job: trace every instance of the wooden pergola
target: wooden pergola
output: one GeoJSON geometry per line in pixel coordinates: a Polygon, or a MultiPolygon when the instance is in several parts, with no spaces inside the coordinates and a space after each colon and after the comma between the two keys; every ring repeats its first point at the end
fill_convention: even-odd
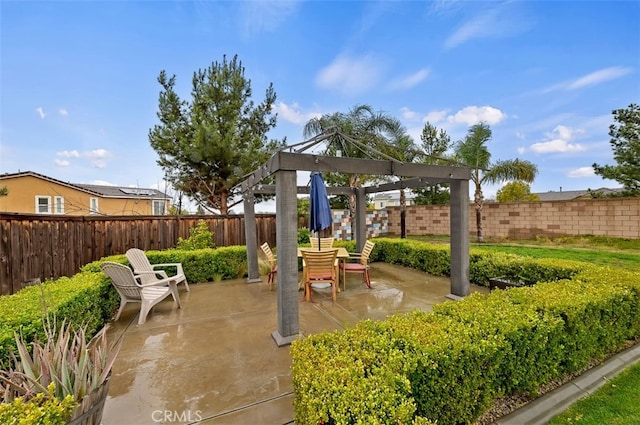
{"type": "Polygon", "coordinates": [[[399,181],[360,188],[338,187],[327,187],[328,194],[355,194],[356,201],[355,234],[358,250],[362,250],[367,237],[366,220],[366,200],[368,194],[400,189],[422,187],[426,185],[441,183],[450,183],[451,289],[448,298],[457,299],[468,295],[470,291],[469,276],[469,248],[468,215],[470,168],[462,166],[451,166],[405,163],[392,159],[384,160],[326,156],[301,152],[332,135],[325,134],[309,140],[306,147],[295,152],[277,151],[266,163],[249,175],[241,185],[243,195],[248,269],[248,283],[259,282],[257,242],[254,203],[254,193],[275,193],[276,203],[276,237],[278,278],[277,291],[278,329],[271,334],[279,347],[290,344],[299,334],[297,235],[297,193],[308,193],[308,186],[297,187],[297,171],[311,171],[400,177],[399,181]],[[262,185],[262,180],[275,174],[275,185],[262,185]]]}

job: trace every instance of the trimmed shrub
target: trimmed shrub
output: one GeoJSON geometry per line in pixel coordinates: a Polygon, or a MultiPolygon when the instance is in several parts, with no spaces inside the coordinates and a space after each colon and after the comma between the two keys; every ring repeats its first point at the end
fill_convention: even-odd
{"type": "MultiPolygon", "coordinates": [[[[640,273],[595,267],[589,264],[551,259],[541,259],[471,251],[470,272],[474,283],[487,284],[489,277],[504,276],[524,281],[528,286],[493,292],[488,295],[473,294],[460,301],[435,305],[431,313],[417,312],[392,316],[383,321],[364,321],[347,330],[311,336],[292,344],[295,420],[301,423],[349,424],[380,423],[417,423],[430,420],[442,424],[473,423],[489,408],[495,398],[518,393],[536,393],[540,386],[585,367],[592,360],[597,360],[623,347],[627,341],[640,338],[640,273]],[[323,364],[322,374],[316,368],[323,364]]],[[[417,268],[433,274],[447,274],[449,270],[448,247],[411,241],[378,238],[372,259],[417,268]]]]}

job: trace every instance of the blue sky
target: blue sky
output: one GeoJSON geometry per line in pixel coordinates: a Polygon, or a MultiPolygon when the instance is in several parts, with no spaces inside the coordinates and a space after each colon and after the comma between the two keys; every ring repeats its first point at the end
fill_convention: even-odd
{"type": "MultiPolygon", "coordinates": [[[[488,144],[493,160],[521,157],[538,165],[539,173],[532,191],[567,190],[619,186],[593,175],[592,163],[613,163],[608,134],[612,110],[640,102],[640,2],[634,1],[264,1],[46,1],[0,1],[0,173],[30,170],[69,182],[162,188],[163,174],[148,141],[148,131],[155,123],[160,87],[156,80],[161,69],[177,76],[177,92],[188,100],[193,71],[237,54],[250,78],[255,100],[260,102],[269,83],[273,83],[277,96],[278,125],[270,136],[301,142],[303,124],[313,116],[347,110],[358,104],[366,104],[400,118],[417,142],[425,120],[447,131],[454,141],[462,139],[470,126],[484,120],[490,125],[494,136],[488,144]]],[[[498,187],[487,187],[487,196],[494,196],[498,187]]]]}

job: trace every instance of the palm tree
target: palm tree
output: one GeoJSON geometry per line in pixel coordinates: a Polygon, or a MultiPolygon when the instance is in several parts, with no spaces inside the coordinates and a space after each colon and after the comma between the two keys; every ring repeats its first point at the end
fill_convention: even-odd
{"type": "MultiPolygon", "coordinates": [[[[338,112],[313,118],[306,123],[303,130],[303,134],[305,138],[316,136],[332,128],[337,128],[338,132],[327,139],[325,154],[334,156],[340,153],[343,157],[362,158],[372,158],[377,159],[381,157],[381,152],[386,152],[385,144],[398,135],[402,127],[397,119],[383,112],[375,112],[370,105],[356,105],[346,113],[338,112]],[[344,139],[343,135],[360,143],[357,144],[344,139]]],[[[378,181],[378,177],[354,173],[355,174],[329,174],[325,176],[325,181],[330,185],[347,186],[351,188],[361,187],[364,183],[378,181]]],[[[349,209],[351,220],[355,215],[355,195],[349,195],[349,209]]]]}
{"type": "Polygon", "coordinates": [[[492,136],[491,128],[485,123],[479,123],[470,128],[465,139],[457,143],[455,149],[455,156],[458,161],[472,168],[471,179],[475,185],[474,200],[476,215],[477,237],[478,242],[483,242],[482,217],[482,210],[484,201],[482,187],[484,183],[492,184],[507,180],[512,180],[532,183],[537,173],[537,166],[529,161],[517,159],[498,161],[491,164],[491,155],[486,145],[492,136]]]}
{"type": "MultiPolygon", "coordinates": [[[[419,153],[413,140],[407,133],[405,128],[400,125],[391,135],[390,145],[385,151],[389,156],[403,162],[414,162],[417,158],[419,153]]],[[[400,189],[400,209],[401,219],[400,223],[401,233],[400,238],[406,238],[406,195],[405,190],[402,186],[400,189]]]]}

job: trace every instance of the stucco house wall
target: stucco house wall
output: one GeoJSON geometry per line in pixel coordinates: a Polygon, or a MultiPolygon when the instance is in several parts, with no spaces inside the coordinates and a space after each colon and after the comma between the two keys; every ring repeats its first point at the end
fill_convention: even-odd
{"type": "MultiPolygon", "coordinates": [[[[65,182],[32,172],[0,175],[0,187],[7,187],[7,196],[0,196],[0,212],[7,212],[37,214],[90,215],[94,214],[109,215],[154,215],[154,201],[164,203],[164,212],[168,211],[169,201],[163,194],[151,189],[143,190],[149,195],[139,196],[122,192],[117,187],[99,186],[91,186],[93,190],[88,189],[77,184],[65,182]],[[102,192],[111,193],[106,195],[102,192]],[[118,192],[123,193],[120,197],[118,192]]],[[[135,190],[124,189],[131,192],[135,190]]],[[[155,212],[159,211],[158,205],[155,212]]]]}

